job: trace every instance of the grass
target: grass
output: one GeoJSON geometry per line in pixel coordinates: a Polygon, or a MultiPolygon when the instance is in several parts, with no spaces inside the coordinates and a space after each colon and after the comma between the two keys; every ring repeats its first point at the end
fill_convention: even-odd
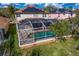
{"type": "Polygon", "coordinates": [[[78,47],[76,46],[79,46],[79,40],[76,41],[73,39],[69,40],[67,40],[64,42],[62,41],[61,43],[59,40],[54,43],[51,43],[47,45],[34,47],[33,48],[23,49],[23,53],[24,55],[37,56],[78,56],[79,54],[79,49],[77,49],[78,47]]]}

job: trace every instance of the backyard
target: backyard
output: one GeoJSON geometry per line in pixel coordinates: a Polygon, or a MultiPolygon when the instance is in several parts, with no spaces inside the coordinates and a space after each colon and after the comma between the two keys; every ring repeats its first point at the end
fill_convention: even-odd
{"type": "MultiPolygon", "coordinates": [[[[78,20],[78,17],[75,18],[77,19],[73,19],[72,18],[72,23],[69,23],[69,21],[61,21],[61,23],[56,23],[49,28],[56,33],[58,37],[59,36],[61,37],[55,41],[57,42],[53,42],[46,44],[38,46],[34,46],[30,48],[20,49],[19,53],[20,51],[21,54],[19,55],[33,56],[73,56],[71,55],[75,56],[79,55],[79,37],[78,36],[76,37],[66,38],[64,38],[68,40],[62,40],[62,38],[60,38],[64,35],[69,35],[70,34],[74,35],[78,35],[78,32],[72,30],[76,29],[74,28],[75,29],[70,29],[70,24],[71,24],[75,23],[73,22],[74,20],[78,20]]],[[[77,24],[78,24],[78,21],[74,22],[77,24]]]]}
{"type": "Polygon", "coordinates": [[[64,42],[62,41],[61,43],[59,40],[55,42],[50,43],[46,45],[33,47],[33,48],[24,49],[22,50],[23,52],[22,51],[23,55],[27,55],[25,56],[29,55],[34,56],[75,56],[79,55],[79,40],[75,41],[74,39],[70,38],[71,39],[67,40],[64,42]]]}
{"type": "MultiPolygon", "coordinates": [[[[57,39],[56,42],[53,42],[46,44],[38,46],[35,46],[28,48],[21,49],[19,46],[17,34],[16,28],[16,24],[10,24],[10,27],[7,33],[9,36],[9,37],[5,43],[0,46],[0,55],[4,55],[2,54],[6,55],[15,56],[79,56],[79,30],[78,32],[79,24],[79,16],[77,17],[76,17],[72,19],[71,19],[68,21],[63,22],[62,20],[60,24],[60,22],[58,23],[53,24],[55,25],[51,25],[51,27],[50,27],[53,33],[54,32],[57,34],[55,35],[60,37],[60,39],[57,39]],[[61,40],[63,39],[62,36],[65,35],[71,35],[69,34],[73,35],[77,35],[77,37],[66,38],[68,39],[65,40],[61,40]],[[70,23],[72,25],[74,29],[71,30],[70,27],[70,23]],[[76,25],[76,29],[75,27],[76,25]]],[[[37,37],[40,35],[36,35],[37,37]]],[[[49,35],[49,32],[48,33],[49,35]]]]}
{"type": "Polygon", "coordinates": [[[8,43],[5,43],[3,48],[6,48],[9,55],[13,55],[16,56],[14,55],[21,56],[19,55],[25,56],[23,55],[30,56],[64,56],[75,55],[75,56],[79,55],[79,38],[68,38],[68,39],[64,41],[62,40],[58,40],[55,42],[53,42],[46,44],[38,46],[34,46],[30,48],[22,49],[20,49],[18,45],[18,41],[17,37],[16,28],[15,24],[12,24],[9,29],[8,33],[10,33],[10,37],[11,36],[9,41],[6,42],[8,43]]]}

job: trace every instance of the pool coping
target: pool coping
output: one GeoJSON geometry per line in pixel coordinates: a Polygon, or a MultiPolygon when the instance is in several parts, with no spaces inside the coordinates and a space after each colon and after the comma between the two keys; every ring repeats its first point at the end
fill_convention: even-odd
{"type": "MultiPolygon", "coordinates": [[[[49,38],[45,40],[41,40],[33,43],[21,45],[18,46],[23,49],[24,48],[30,48],[36,46],[45,45],[53,42],[53,43],[57,41],[56,38],[57,37],[51,37],[53,38],[49,38]]],[[[73,35],[69,35],[67,36],[62,36],[64,37],[68,37],[68,38],[72,36],[73,35]]]]}
{"type": "Polygon", "coordinates": [[[53,38],[49,38],[45,40],[41,40],[33,43],[21,45],[18,47],[25,48],[30,48],[30,47],[42,45],[47,44],[51,42],[55,42],[56,41],[55,37],[53,38]]]}

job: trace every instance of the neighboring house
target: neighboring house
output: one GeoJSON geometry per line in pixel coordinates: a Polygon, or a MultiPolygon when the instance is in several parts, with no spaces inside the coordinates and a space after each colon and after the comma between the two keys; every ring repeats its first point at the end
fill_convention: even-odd
{"type": "Polygon", "coordinates": [[[16,19],[19,20],[17,21],[22,20],[26,18],[40,18],[53,19],[64,19],[72,17],[75,17],[77,15],[75,13],[69,10],[62,9],[58,9],[53,12],[48,12],[37,8],[33,6],[28,6],[28,7],[24,9],[18,10],[15,12],[16,16],[16,19]]]}
{"type": "Polygon", "coordinates": [[[75,15],[77,14],[72,11],[64,9],[58,9],[59,18],[57,19],[64,19],[73,17],[77,16],[75,15]]]}
{"type": "Polygon", "coordinates": [[[9,27],[9,19],[5,17],[0,16],[0,45],[2,43],[5,37],[5,33],[6,34],[9,27]]]}
{"type": "Polygon", "coordinates": [[[58,9],[49,13],[48,14],[49,19],[59,19],[60,20],[69,18],[77,16],[75,15],[77,14],[72,11],[61,8],[58,9]]]}

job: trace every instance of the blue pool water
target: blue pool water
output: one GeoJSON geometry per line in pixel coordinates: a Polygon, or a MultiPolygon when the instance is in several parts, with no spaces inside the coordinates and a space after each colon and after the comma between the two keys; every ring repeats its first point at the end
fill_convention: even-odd
{"type": "Polygon", "coordinates": [[[40,32],[34,33],[34,38],[37,39],[41,39],[50,37],[54,37],[55,35],[53,32],[49,31],[45,32],[40,32]]]}

